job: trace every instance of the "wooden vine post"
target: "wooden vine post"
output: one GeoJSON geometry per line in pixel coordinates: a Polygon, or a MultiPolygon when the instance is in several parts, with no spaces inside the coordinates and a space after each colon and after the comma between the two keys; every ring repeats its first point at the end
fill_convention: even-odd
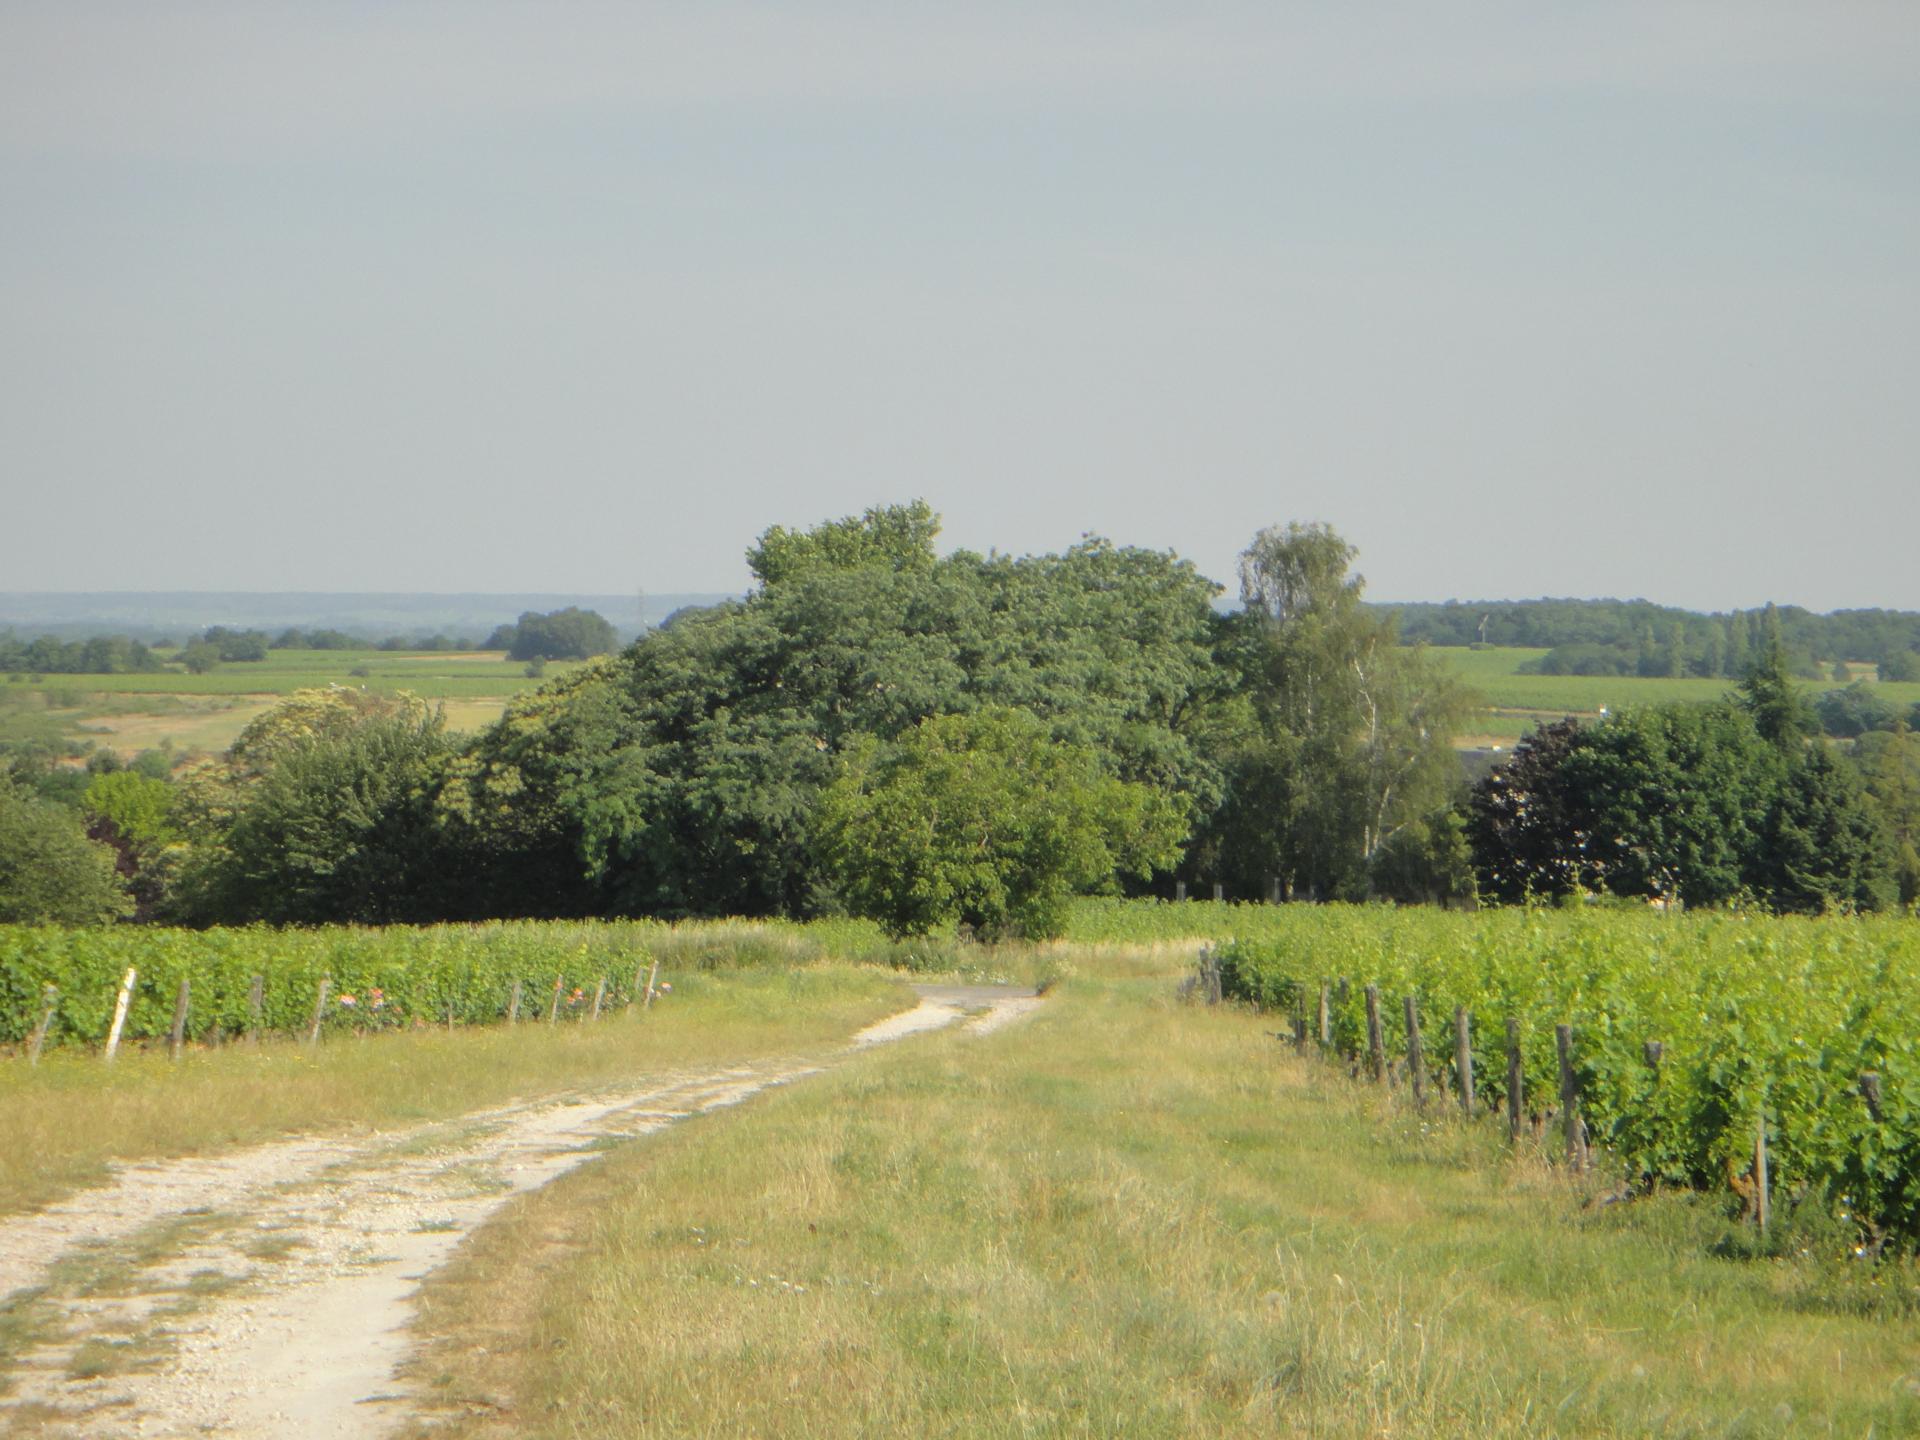
{"type": "Polygon", "coordinates": [[[1426,1079],[1423,1048],[1415,996],[1410,991],[1404,998],[1404,1013],[1406,1029],[1407,1061],[1416,1108],[1423,1108],[1426,1097],[1426,1079]]]}
{"type": "Polygon", "coordinates": [[[1883,1108],[1884,1104],[1880,1077],[1877,1071],[1862,1071],[1859,1076],[1859,1091],[1871,1117],[1877,1124],[1883,1120],[1883,1108]]]}
{"type": "Polygon", "coordinates": [[[564,980],[562,975],[557,974],[553,985],[548,1022],[550,1027],[557,1024],[557,1017],[561,1000],[564,980]]]}
{"type": "Polygon", "coordinates": [[[519,978],[514,979],[510,993],[508,1012],[508,1022],[510,1026],[517,1025],[519,1020],[523,994],[523,981],[519,978]]]}
{"type": "Polygon", "coordinates": [[[1470,1016],[1465,1006],[1457,1006],[1455,1013],[1455,1072],[1458,1095],[1463,1114],[1470,1118],[1474,1110],[1474,1078],[1472,1066],[1470,1016]]]}
{"type": "Polygon", "coordinates": [[[317,984],[315,1005],[307,1043],[317,1045],[319,1041],[325,1016],[325,1007],[331,991],[331,976],[323,976],[317,984]]]}
{"type": "Polygon", "coordinates": [[[1758,1227],[1763,1234],[1768,1230],[1770,1221],[1769,1164],[1767,1145],[1765,1101],[1763,1096],[1758,1109],[1754,1150],[1754,1176],[1756,1216],[1758,1227]]]}
{"type": "Polygon", "coordinates": [[[248,1001],[249,1016],[247,1036],[248,1043],[255,1044],[259,1042],[263,1022],[264,1000],[264,976],[256,973],[251,980],[248,1001]]]}
{"type": "Polygon", "coordinates": [[[1367,1025],[1370,1073],[1376,1084],[1385,1080],[1386,1066],[1379,1003],[1379,993],[1377,985],[1369,984],[1364,991],[1367,1025]]]}
{"type": "Polygon", "coordinates": [[[643,1010],[649,1009],[655,996],[655,989],[659,966],[658,956],[652,956],[643,1003],[643,1010]]]}
{"type": "Polygon", "coordinates": [[[177,1062],[183,1053],[189,1012],[191,988],[189,978],[182,977],[179,984],[169,1039],[169,1058],[177,1062]]]}
{"type": "Polygon", "coordinates": [[[1517,1142],[1520,1134],[1523,1103],[1523,1070],[1520,1043],[1519,1023],[1516,1017],[1509,1015],[1506,1020],[1506,1048],[1507,1058],[1506,1103],[1510,1142],[1517,1142]]]}
{"type": "Polygon", "coordinates": [[[119,989],[104,1052],[104,1061],[110,1064],[115,1058],[121,1039],[133,991],[137,978],[137,970],[131,966],[126,972],[119,989]]]}
{"type": "Polygon", "coordinates": [[[1318,1008],[1318,1035],[1320,1047],[1324,1053],[1331,1048],[1331,1025],[1329,987],[1324,983],[1319,987],[1318,1008]]]}
{"type": "Polygon", "coordinates": [[[1223,999],[1222,983],[1218,957],[1214,946],[1201,946],[1196,962],[1199,992],[1207,1005],[1218,1005],[1223,999]]]}
{"type": "Polygon", "coordinates": [[[1586,1149],[1579,1112],[1577,1082],[1572,1062],[1572,1032],[1570,1024],[1558,1024],[1555,1029],[1559,1064],[1560,1094],[1567,1160],[1571,1169],[1577,1173],[1586,1169],[1586,1149]]]}
{"type": "Polygon", "coordinates": [[[588,1020],[595,1021],[599,1020],[606,989],[606,977],[603,975],[598,979],[588,1020]]]}
{"type": "Polygon", "coordinates": [[[647,960],[644,956],[636,966],[628,996],[624,1007],[630,1009],[644,993],[642,988],[646,981],[647,960]]]}
{"type": "Polygon", "coordinates": [[[29,1065],[37,1065],[57,1008],[59,992],[57,987],[49,983],[43,986],[41,1015],[30,1037],[28,1051],[29,1065]]]}

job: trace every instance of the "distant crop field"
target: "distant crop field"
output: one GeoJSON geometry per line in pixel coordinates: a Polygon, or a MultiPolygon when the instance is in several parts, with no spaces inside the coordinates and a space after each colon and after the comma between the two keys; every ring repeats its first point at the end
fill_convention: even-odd
{"type": "Polygon", "coordinates": [[[273,651],[261,662],[230,662],[198,677],[177,669],[152,674],[68,675],[0,680],[0,742],[89,743],[129,756],[162,745],[181,751],[223,751],[250,720],[295,690],[340,685],[387,692],[407,690],[443,704],[448,730],[474,732],[497,720],[512,697],[566,673],[580,662],[550,662],[543,678],[528,677],[523,663],[505,661],[498,652],[398,652],[368,651],[273,651]]]}
{"type": "Polygon", "coordinates": [[[128,758],[150,749],[165,748],[185,752],[224,752],[247,725],[277,702],[260,697],[83,696],[93,702],[118,701],[122,707],[105,713],[84,705],[73,713],[75,733],[92,737],[96,745],[128,758]],[[153,702],[176,700],[176,705],[157,709],[140,708],[142,700],[153,702]]]}
{"type": "MultiPolygon", "coordinates": [[[[203,676],[175,670],[149,674],[61,677],[65,683],[101,693],[200,695],[286,695],[298,689],[338,684],[385,691],[406,689],[429,699],[506,698],[544,682],[526,675],[524,664],[489,652],[395,652],[371,651],[272,651],[264,662],[226,662],[203,676]]],[[[556,678],[578,662],[551,662],[544,678],[556,678]]]]}
{"type": "MultiPolygon", "coordinates": [[[[1549,676],[1518,673],[1520,665],[1548,653],[1539,649],[1513,647],[1476,650],[1459,647],[1434,647],[1430,653],[1481,694],[1492,712],[1480,732],[1495,737],[1525,734],[1536,720],[1597,713],[1602,709],[1619,710],[1629,706],[1673,702],[1706,702],[1721,698],[1736,687],[1729,680],[1588,676],[1549,676]]],[[[1874,692],[1890,703],[1904,708],[1920,702],[1920,683],[1876,683],[1874,692]]],[[[1806,693],[1813,695],[1845,687],[1831,681],[1804,681],[1806,693]]]]}

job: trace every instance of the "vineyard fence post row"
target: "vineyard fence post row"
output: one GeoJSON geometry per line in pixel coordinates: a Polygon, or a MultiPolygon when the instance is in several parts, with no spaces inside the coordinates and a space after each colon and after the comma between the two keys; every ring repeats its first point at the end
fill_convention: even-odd
{"type": "MultiPolygon", "coordinates": [[[[139,981],[139,968],[131,965],[114,988],[110,1024],[100,1052],[104,1063],[113,1063],[124,1039],[139,981]]],[[[61,988],[50,981],[42,984],[37,1016],[26,1038],[25,1054],[30,1067],[39,1065],[60,1013],[61,988]]],[[[182,975],[176,989],[166,1037],[168,1059],[179,1062],[186,1052],[193,1016],[193,980],[182,975]]],[[[256,972],[249,978],[244,1032],[230,1032],[257,1046],[266,1030],[266,976],[256,972]]],[[[303,1028],[308,1044],[317,1044],[322,1037],[333,993],[333,976],[323,974],[316,983],[312,1010],[303,1028]]],[[[633,990],[626,999],[628,1009],[637,1001],[649,1009],[658,992],[659,958],[649,955],[635,969],[633,990]]],[[[581,1019],[596,1022],[606,1010],[611,978],[604,973],[597,977],[592,1003],[581,1019]]],[[[524,980],[515,977],[503,1018],[512,1026],[522,1019],[524,980]]],[[[565,992],[564,973],[555,976],[548,1021],[556,1024],[565,992]]],[[[458,1021],[458,1000],[446,999],[443,1014],[450,1031],[458,1021]]],[[[228,1035],[215,1017],[207,1037],[216,1046],[228,1035]]],[[[343,997],[340,1004],[352,1004],[352,997],[343,997]]],[[[1304,1020],[1296,1027],[1304,1032],[1304,1020]]]]}
{"type": "MultiPolygon", "coordinates": [[[[1582,1173],[1592,1166],[1591,1140],[1582,1110],[1571,1023],[1555,1025],[1555,1048],[1558,1067],[1560,1116],[1566,1164],[1572,1173],[1582,1173]]],[[[1524,1072],[1519,1018],[1510,1014],[1505,1021],[1505,1110],[1509,1142],[1519,1141],[1525,1109],[1524,1072]]],[[[1752,1152],[1752,1211],[1759,1230],[1767,1231],[1771,1218],[1771,1181],[1765,1100],[1756,1115],[1752,1152]]],[[[1475,1080],[1472,1055],[1470,1011],[1463,1004],[1454,1010],[1454,1081],[1461,1110],[1469,1118],[1475,1113],[1475,1080]]],[[[1407,1066],[1416,1107],[1424,1109],[1427,1073],[1416,997],[1410,993],[1403,997],[1407,1066]]],[[[1389,1079],[1378,985],[1364,987],[1367,1037],[1367,1072],[1374,1084],[1389,1079]]],[[[1877,1071],[1861,1071],[1858,1078],[1859,1093],[1872,1119],[1881,1123],[1885,1106],[1881,1077],[1877,1071]]],[[[1323,982],[1318,988],[1318,1026],[1322,1055],[1332,1055],[1331,1001],[1335,987],[1323,982]]],[[[1292,1029],[1295,1048],[1304,1051],[1308,1034],[1305,986],[1295,993],[1292,1029]]],[[[1642,1043],[1642,1059],[1658,1083],[1666,1048],[1664,1041],[1649,1040],[1642,1043]]],[[[1347,981],[1341,980],[1338,989],[1344,993],[1347,981]]]]}

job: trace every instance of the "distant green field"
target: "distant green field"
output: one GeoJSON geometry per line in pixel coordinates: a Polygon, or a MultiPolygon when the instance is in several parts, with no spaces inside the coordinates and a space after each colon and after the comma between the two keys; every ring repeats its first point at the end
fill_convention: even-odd
{"type": "MultiPolygon", "coordinates": [[[[409,690],[428,699],[504,698],[544,683],[524,675],[524,663],[506,661],[496,652],[271,651],[265,661],[223,663],[208,674],[195,676],[178,669],[148,674],[59,677],[69,687],[110,694],[239,695],[288,694],[297,689],[337,684],[382,691],[409,690]],[[364,676],[351,673],[364,668],[364,676]]],[[[577,662],[550,663],[545,678],[556,678],[577,662]]]]}
{"type": "MultiPolygon", "coordinates": [[[[1734,689],[1734,682],[1723,680],[1588,676],[1550,676],[1519,674],[1520,664],[1545,654],[1545,650],[1515,647],[1475,650],[1459,647],[1434,647],[1431,653],[1482,695],[1495,715],[1485,733],[1497,735],[1510,728],[1515,712],[1527,712],[1522,719],[1538,715],[1594,714],[1605,708],[1616,710],[1629,706],[1677,701],[1712,701],[1734,689]]],[[[1889,703],[1904,707],[1920,702],[1920,683],[1887,683],[1875,685],[1875,692],[1889,703]]],[[[1806,681],[1805,688],[1810,695],[1844,687],[1831,682],[1806,681]]]]}
{"type": "Polygon", "coordinates": [[[387,692],[406,690],[442,704],[450,731],[476,731],[497,719],[511,698],[576,668],[578,662],[550,662],[542,679],[526,676],[524,662],[508,662],[495,652],[288,651],[272,651],[264,662],[225,662],[208,674],[195,676],[175,667],[158,673],[0,678],[0,744],[64,746],[75,756],[93,744],[128,756],[162,745],[181,751],[222,751],[249,721],[295,690],[335,685],[387,692]]]}

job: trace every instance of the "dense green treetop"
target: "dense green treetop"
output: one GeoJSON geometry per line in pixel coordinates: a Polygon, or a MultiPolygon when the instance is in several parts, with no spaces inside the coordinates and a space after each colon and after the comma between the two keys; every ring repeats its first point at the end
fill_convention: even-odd
{"type": "Polygon", "coordinates": [[[1602,888],[1607,858],[1595,852],[1592,819],[1582,797],[1575,792],[1567,761],[1584,731],[1579,722],[1569,718],[1539,726],[1515,746],[1505,762],[1473,789],[1467,811],[1467,839],[1473,853],[1480,894],[1489,900],[1510,905],[1602,888]]]}
{"type": "Polygon", "coordinates": [[[569,607],[544,614],[524,611],[515,625],[499,627],[483,648],[506,648],[509,659],[521,661],[591,658],[611,652],[617,646],[617,636],[611,624],[595,611],[569,607]]]}
{"type": "Polygon", "coordinates": [[[936,559],[934,543],[940,528],[939,518],[922,499],[907,504],[871,507],[860,516],[827,522],[799,532],[777,525],[764,532],[746,555],[750,571],[763,586],[772,586],[824,572],[881,569],[922,572],[932,569],[936,559]]]}
{"type": "Polygon", "coordinates": [[[0,924],[51,923],[85,925],[106,923],[131,913],[134,903],[116,872],[116,852],[87,838],[79,817],[72,809],[39,801],[0,775],[0,924]]]}
{"type": "Polygon", "coordinates": [[[182,838],[172,819],[173,787],[168,781],[127,769],[95,775],[86,788],[82,809],[88,817],[110,823],[118,834],[141,849],[158,851],[182,838]]]}
{"type": "Polygon", "coordinates": [[[924,934],[958,923],[980,934],[1046,938],[1061,934],[1072,895],[1112,886],[1119,871],[1143,875],[1174,864],[1186,829],[1180,803],[1152,786],[1119,780],[1091,747],[1059,741],[1044,723],[1025,711],[987,706],[970,713],[930,716],[888,745],[868,736],[853,747],[818,806],[816,825],[824,868],[851,912],[877,920],[896,936],[924,934]]]}
{"type": "MultiPolygon", "coordinates": [[[[631,646],[618,660],[516,707],[455,769],[461,792],[446,803],[482,867],[532,844],[541,876],[575,868],[571,887],[548,886],[548,903],[564,911],[803,913],[827,901],[814,848],[813,815],[845,752],[866,736],[887,743],[930,716],[994,706],[1027,710],[1063,742],[1091,747],[1118,779],[1148,782],[1203,806],[1218,798],[1220,774],[1195,742],[1216,677],[1214,587],[1177,557],[1089,540],[1062,555],[1017,558],[960,553],[923,562],[896,546],[854,544],[849,533],[931,538],[916,511],[900,523],[832,522],[824,537],[786,536],[756,552],[809,557],[768,571],[779,577],[745,600],[685,614],[631,646]]],[[[490,895],[516,894],[514,877],[498,872],[482,886],[490,895]]]]}
{"type": "Polygon", "coordinates": [[[1588,730],[1567,760],[1566,785],[1580,800],[1593,838],[1590,855],[1607,888],[1621,894],[1678,899],[1690,905],[1723,903],[1764,888],[1755,871],[1769,815],[1781,795],[1786,764],[1737,705],[1682,705],[1631,708],[1588,730]]]}
{"type": "Polygon", "coordinates": [[[418,724],[429,718],[430,706],[412,692],[381,692],[340,685],[300,689],[247,724],[227,752],[227,765],[238,778],[256,778],[268,772],[283,754],[315,740],[343,738],[355,732],[368,720],[398,714],[418,724]]]}
{"type": "Polygon", "coordinates": [[[364,714],[349,728],[308,735],[278,750],[269,769],[245,789],[223,845],[207,853],[203,870],[194,879],[201,904],[278,924],[345,920],[378,923],[436,918],[454,879],[445,874],[447,856],[436,856],[419,842],[430,832],[441,767],[449,748],[439,716],[404,708],[364,714]]]}
{"type": "Polygon", "coordinates": [[[1871,911],[1887,908],[1899,900],[1893,854],[1878,814],[1867,801],[1857,769],[1818,742],[1793,757],[1786,783],[1766,822],[1765,836],[1752,873],[1754,888],[1766,895],[1775,910],[1815,914],[1837,911],[1871,911]]]}
{"type": "Polygon", "coordinates": [[[1862,735],[1853,752],[1868,802],[1877,813],[1883,832],[1889,840],[1893,881],[1899,903],[1910,907],[1920,903],[1920,738],[1901,720],[1888,731],[1862,735]]]}
{"type": "Polygon", "coordinates": [[[1815,728],[1813,712],[1791,677],[1778,619],[1772,607],[1768,608],[1753,662],[1739,687],[1745,704],[1761,734],[1776,745],[1790,749],[1815,728]]]}
{"type": "Polygon", "coordinates": [[[268,638],[264,632],[257,630],[237,630],[215,625],[206,630],[201,638],[201,642],[214,648],[220,660],[227,662],[251,662],[266,660],[269,648],[268,638]]]}
{"type": "Polygon", "coordinates": [[[626,661],[603,659],[512,701],[502,719],[449,759],[436,804],[434,844],[449,857],[466,888],[456,913],[509,915],[589,913],[606,902],[610,866],[634,849],[644,834],[657,791],[626,683],[626,661]]]}
{"type": "Polygon", "coordinates": [[[1821,732],[1829,736],[1850,739],[1875,731],[1891,731],[1903,718],[1899,708],[1882,699],[1873,685],[1856,680],[1844,689],[1824,692],[1814,703],[1813,714],[1821,732]]]}
{"type": "Polygon", "coordinates": [[[1877,909],[1895,902],[1898,881],[1883,808],[1862,785],[1854,766],[1824,742],[1782,738],[1761,730],[1762,711],[1740,703],[1666,705],[1629,709],[1588,727],[1566,722],[1544,728],[1517,746],[1511,761],[1474,788],[1469,833],[1484,895],[1507,902],[1558,897],[1590,890],[1697,905],[1759,902],[1777,910],[1877,909]]]}

